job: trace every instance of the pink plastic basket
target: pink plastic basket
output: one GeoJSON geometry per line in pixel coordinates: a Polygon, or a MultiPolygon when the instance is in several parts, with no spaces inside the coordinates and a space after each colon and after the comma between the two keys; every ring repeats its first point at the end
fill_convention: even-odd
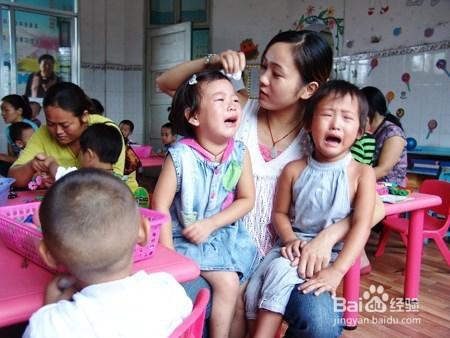
{"type": "Polygon", "coordinates": [[[150,157],[152,147],[148,145],[132,145],[132,148],[136,154],[139,158],[146,158],[150,157]]]}
{"type": "MultiPolygon", "coordinates": [[[[32,203],[22,204],[4,207],[0,207],[0,236],[7,247],[25,257],[31,261],[53,272],[44,262],[38,254],[38,249],[39,243],[42,238],[42,233],[31,224],[22,223],[24,219],[33,214],[39,210],[40,202],[34,202],[32,203]]],[[[134,253],[134,262],[150,258],[154,255],[159,239],[160,228],[163,223],[167,221],[167,216],[150,209],[141,208],[140,211],[142,215],[150,220],[151,227],[147,244],[144,246],[136,245],[134,253]]]]}

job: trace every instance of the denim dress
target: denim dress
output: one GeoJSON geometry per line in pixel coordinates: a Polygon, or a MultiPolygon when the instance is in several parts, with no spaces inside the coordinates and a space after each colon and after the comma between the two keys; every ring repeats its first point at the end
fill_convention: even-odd
{"type": "Polygon", "coordinates": [[[196,261],[202,271],[236,271],[242,283],[251,275],[256,258],[256,248],[241,219],[224,226],[210,234],[207,240],[200,244],[191,243],[182,234],[183,228],[196,221],[210,217],[228,207],[234,200],[236,189],[242,170],[245,147],[242,142],[231,139],[228,143],[221,162],[212,161],[209,154],[193,139],[185,138],[178,142],[169,149],[169,153],[173,161],[176,173],[177,185],[175,197],[170,210],[172,220],[173,236],[176,251],[196,261]]]}

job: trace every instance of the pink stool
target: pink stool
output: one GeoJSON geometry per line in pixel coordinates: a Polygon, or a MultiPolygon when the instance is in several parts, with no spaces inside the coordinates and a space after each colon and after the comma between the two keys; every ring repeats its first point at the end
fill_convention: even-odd
{"type": "Polygon", "coordinates": [[[190,315],[184,319],[184,320],[176,329],[170,336],[169,338],[201,338],[203,333],[203,329],[205,320],[206,309],[210,296],[208,289],[204,288],[205,289],[201,289],[196,298],[193,309],[190,315]]]}

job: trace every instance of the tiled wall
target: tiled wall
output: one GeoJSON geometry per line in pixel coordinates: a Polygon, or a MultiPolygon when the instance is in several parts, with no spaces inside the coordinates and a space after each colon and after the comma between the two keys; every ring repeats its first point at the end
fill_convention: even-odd
{"type": "Polygon", "coordinates": [[[427,45],[422,45],[411,48],[400,48],[377,53],[361,54],[347,57],[336,58],[335,67],[338,78],[346,79],[360,86],[376,86],[388,97],[393,98],[389,104],[389,109],[391,113],[400,117],[407,136],[415,138],[419,146],[450,147],[450,74],[442,69],[437,66],[439,60],[446,60],[448,65],[450,58],[450,41],[427,45]],[[434,119],[439,125],[429,133],[428,122],[434,119]],[[405,73],[409,74],[409,88],[402,77],[405,73]],[[377,67],[371,67],[373,59],[377,59],[377,67]],[[404,115],[398,115],[399,108],[404,109],[404,115]]]}
{"type": "Polygon", "coordinates": [[[135,129],[132,139],[138,142],[144,142],[144,83],[143,79],[144,65],[144,0],[133,0],[132,5],[124,0],[80,0],[80,40],[81,62],[81,86],[89,96],[97,98],[105,106],[106,116],[117,122],[125,118],[134,121],[135,129]]]}

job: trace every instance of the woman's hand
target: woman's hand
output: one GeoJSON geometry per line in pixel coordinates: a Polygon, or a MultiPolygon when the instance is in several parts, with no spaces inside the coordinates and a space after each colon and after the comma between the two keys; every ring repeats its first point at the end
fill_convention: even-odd
{"type": "Polygon", "coordinates": [[[230,50],[227,50],[219,54],[221,66],[221,68],[223,68],[226,73],[230,74],[234,74],[238,72],[242,72],[244,70],[246,63],[245,57],[244,53],[230,50]]]}
{"type": "Polygon", "coordinates": [[[299,290],[306,294],[314,291],[314,295],[317,296],[326,291],[330,292],[334,298],[336,295],[336,291],[344,275],[339,271],[332,266],[322,270],[316,275],[312,278],[299,286],[299,290]]]}
{"type": "Polygon", "coordinates": [[[316,237],[311,240],[307,242],[303,241],[301,248],[301,254],[299,259],[298,268],[298,273],[300,277],[305,278],[310,278],[319,271],[328,267],[330,261],[332,249],[335,244],[332,240],[326,236],[322,230],[316,237]]]}
{"type": "Polygon", "coordinates": [[[215,230],[211,222],[207,218],[199,221],[192,223],[185,228],[182,233],[184,237],[185,237],[191,242],[196,244],[200,244],[206,241],[211,233],[215,230]]]}

